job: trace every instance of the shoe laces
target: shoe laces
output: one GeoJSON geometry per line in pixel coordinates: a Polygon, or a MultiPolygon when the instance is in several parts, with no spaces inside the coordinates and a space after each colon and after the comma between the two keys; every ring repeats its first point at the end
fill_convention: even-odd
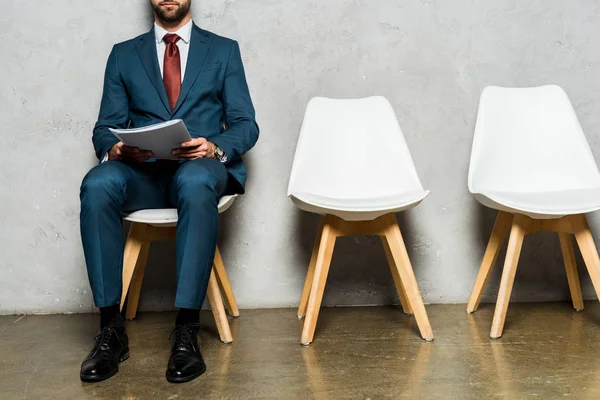
{"type": "Polygon", "coordinates": [[[186,348],[190,348],[194,349],[194,343],[192,337],[192,331],[189,327],[185,326],[176,326],[172,332],[169,338],[169,340],[173,339],[173,348],[177,349],[186,348]]]}
{"type": "Polygon", "coordinates": [[[116,334],[115,330],[111,327],[106,327],[102,328],[100,332],[99,332],[93,340],[97,341],[101,350],[106,350],[110,348],[110,343],[114,334],[116,334]]]}

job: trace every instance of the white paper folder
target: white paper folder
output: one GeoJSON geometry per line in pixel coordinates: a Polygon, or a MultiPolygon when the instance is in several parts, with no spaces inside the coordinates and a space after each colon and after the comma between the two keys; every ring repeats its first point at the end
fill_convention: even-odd
{"type": "Polygon", "coordinates": [[[114,135],[127,146],[137,147],[141,150],[148,150],[152,151],[157,159],[173,159],[172,150],[181,147],[181,143],[191,140],[191,137],[184,123],[181,119],[176,119],[144,127],[129,129],[115,129],[109,128],[110,132],[114,135]]]}

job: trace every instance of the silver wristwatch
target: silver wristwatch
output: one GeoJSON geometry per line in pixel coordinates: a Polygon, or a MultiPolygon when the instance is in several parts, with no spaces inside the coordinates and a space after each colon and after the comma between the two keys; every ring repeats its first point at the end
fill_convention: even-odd
{"type": "Polygon", "coordinates": [[[227,162],[227,157],[223,150],[213,143],[214,147],[214,155],[216,159],[223,163],[227,162]]]}

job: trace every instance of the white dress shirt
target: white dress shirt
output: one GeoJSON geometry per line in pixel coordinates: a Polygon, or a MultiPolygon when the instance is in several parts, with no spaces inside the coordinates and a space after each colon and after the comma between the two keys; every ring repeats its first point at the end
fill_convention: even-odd
{"type": "MultiPolygon", "coordinates": [[[[156,42],[157,54],[161,75],[162,78],[164,72],[164,57],[166,49],[166,45],[163,39],[166,34],[173,33],[181,37],[181,39],[175,44],[178,46],[180,54],[181,70],[181,75],[182,83],[184,78],[186,69],[191,37],[193,23],[191,20],[187,24],[183,26],[176,32],[169,32],[155,23],[154,26],[154,30],[156,42]]],[[[104,162],[108,160],[108,152],[103,158],[101,162],[104,162]]]]}

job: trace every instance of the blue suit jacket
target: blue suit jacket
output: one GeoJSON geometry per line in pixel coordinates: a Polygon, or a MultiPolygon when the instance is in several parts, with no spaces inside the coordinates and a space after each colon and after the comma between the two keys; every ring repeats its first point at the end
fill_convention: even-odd
{"type": "Polygon", "coordinates": [[[175,109],[171,110],[162,79],[158,62],[154,30],[138,37],[114,46],[107,63],[103,93],[99,115],[93,134],[93,142],[97,157],[101,159],[118,140],[109,132],[108,128],[140,127],[173,119],[183,119],[192,137],[203,137],[219,146],[228,157],[226,168],[239,184],[233,191],[243,193],[247,174],[241,156],[255,145],[260,131],[255,121],[255,114],[246,80],[238,43],[193,26],[186,69],[179,98],[175,109]]]}

